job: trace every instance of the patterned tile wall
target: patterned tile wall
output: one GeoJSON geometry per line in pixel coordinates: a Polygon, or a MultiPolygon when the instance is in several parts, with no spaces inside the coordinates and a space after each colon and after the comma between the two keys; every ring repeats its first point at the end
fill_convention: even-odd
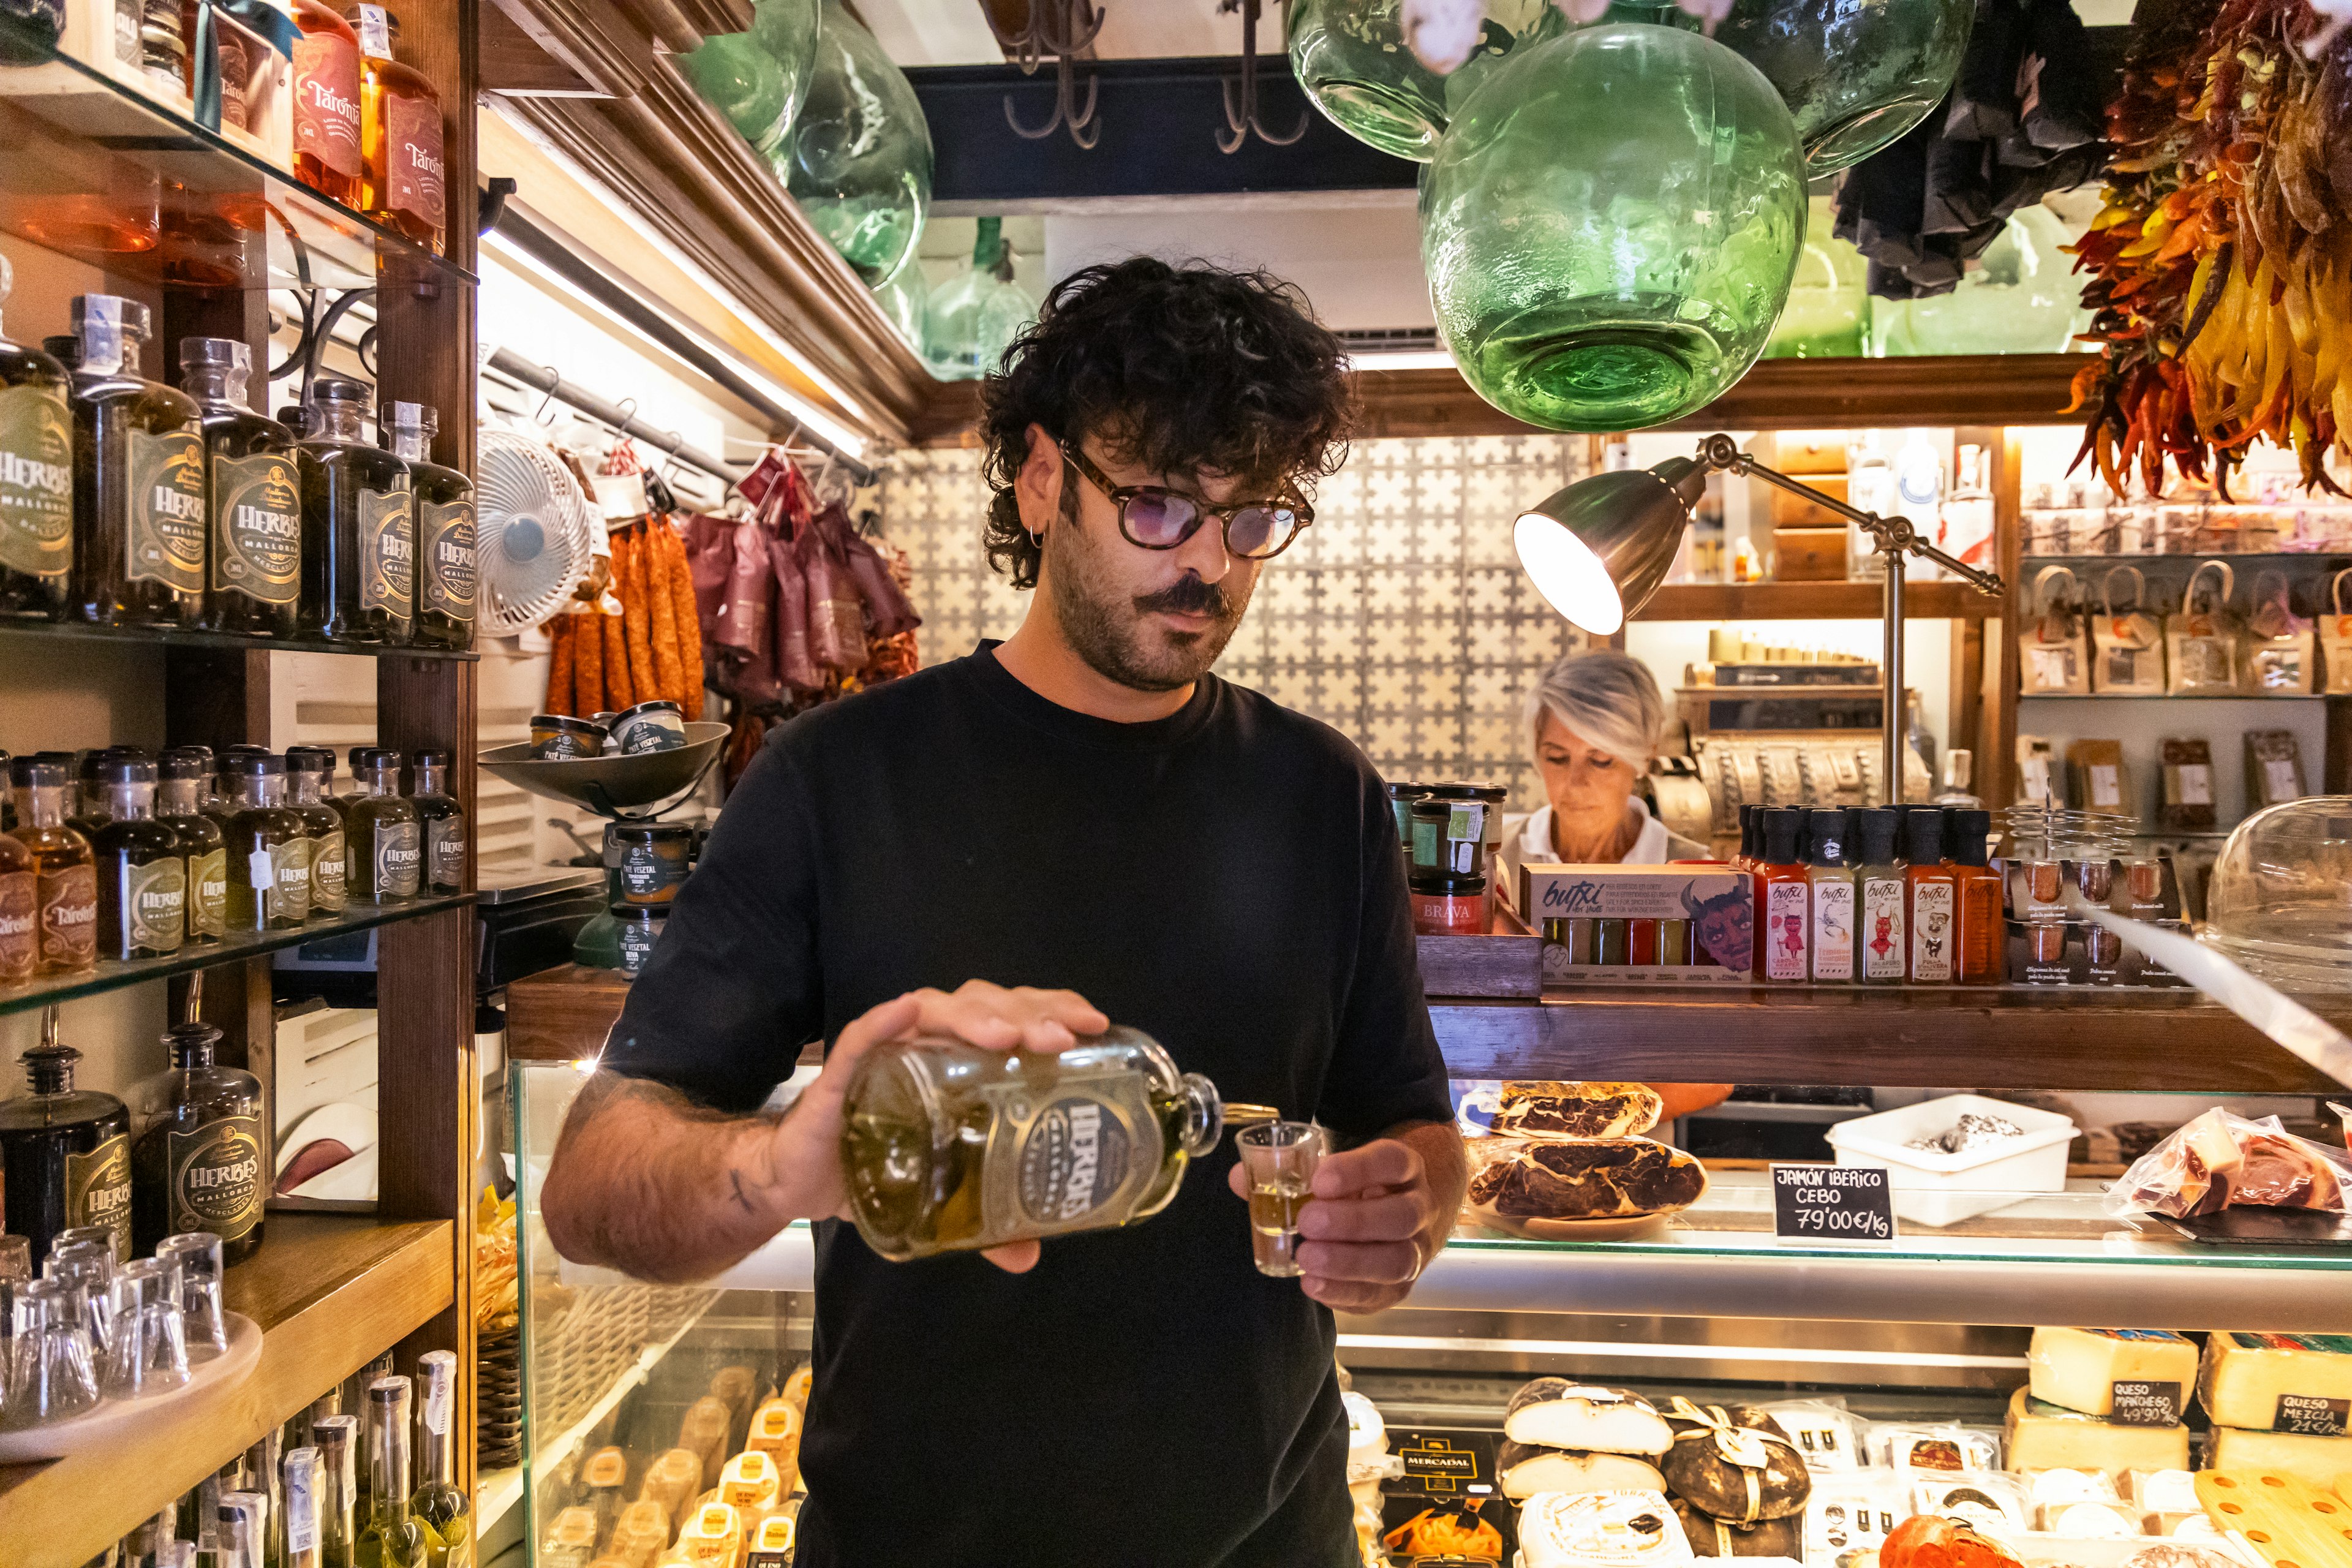
{"type": "MultiPolygon", "coordinates": [[[[1248,614],[1216,668],[1221,675],[1329,723],[1356,741],[1385,775],[1507,782],[1518,810],[1540,804],[1520,719],[1524,695],[1547,664],[1583,638],[1543,603],[1517,565],[1508,533],[1517,510],[1587,472],[1591,443],[1581,437],[1524,437],[1363,440],[1318,494],[1316,524],[1264,574],[1248,614]]],[[[883,510],[888,536],[910,553],[925,663],[962,655],[981,637],[1003,637],[1018,626],[1029,600],[990,569],[979,540],[987,497],[974,451],[929,448],[898,454],[885,486],[883,510]]]]}

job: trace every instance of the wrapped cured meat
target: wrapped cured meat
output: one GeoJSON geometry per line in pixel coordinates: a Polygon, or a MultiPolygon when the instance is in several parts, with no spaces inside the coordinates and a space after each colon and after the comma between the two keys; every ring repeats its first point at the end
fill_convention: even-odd
{"type": "Polygon", "coordinates": [[[2276,1116],[2250,1121],[2216,1107],[2193,1120],[2133,1164],[2110,1192],[2106,1206],[2115,1214],[2147,1213],[2182,1218],[2216,1213],[2228,1206],[2294,1207],[2338,1213],[2347,1210],[2347,1188],[2352,1188],[2352,1155],[2289,1134],[2276,1116]]]}
{"type": "Polygon", "coordinates": [[[1656,1456],[1673,1445],[1673,1431],[1653,1405],[1633,1393],[1573,1384],[1558,1377],[1543,1377],[1523,1385],[1508,1403],[1504,1420],[1505,1436],[1516,1444],[1591,1453],[1656,1456]]]}
{"type": "Polygon", "coordinates": [[[1647,1132],[1655,1126],[1664,1105],[1660,1095],[1647,1085],[1626,1082],[1516,1081],[1504,1083],[1491,1128],[1496,1134],[1536,1139],[1586,1139],[1620,1137],[1647,1132]]]}
{"type": "Polygon", "coordinates": [[[1694,1552],[1700,1557],[1745,1557],[1764,1556],[1802,1559],[1802,1515],[1761,1521],[1747,1526],[1717,1519],[1691,1507],[1686,1500],[1677,1498],[1671,1504],[1694,1552]]]}
{"type": "Polygon", "coordinates": [[[1624,1490],[1664,1490],[1665,1482],[1654,1466],[1642,1458],[1624,1454],[1575,1450],[1521,1443],[1507,1437],[1497,1450],[1496,1469],[1499,1487],[1506,1499],[1522,1501],[1539,1493],[1624,1490]]]}
{"type": "Polygon", "coordinates": [[[1810,1472],[1795,1444],[1769,1414],[1753,1405],[1699,1405],[1677,1395],[1664,1415],[1675,1440],[1659,1465],[1672,1493],[1712,1517],[1747,1525],[1801,1514],[1811,1490],[1810,1472]]]}
{"type": "Polygon", "coordinates": [[[1671,1213],[1689,1206],[1704,1194],[1706,1184],[1706,1170],[1695,1158],[1665,1144],[1639,1136],[1557,1142],[1531,1142],[1516,1158],[1489,1164],[1475,1177],[1468,1191],[1471,1203],[1510,1217],[1565,1220],[1638,1216],[1671,1213]]]}

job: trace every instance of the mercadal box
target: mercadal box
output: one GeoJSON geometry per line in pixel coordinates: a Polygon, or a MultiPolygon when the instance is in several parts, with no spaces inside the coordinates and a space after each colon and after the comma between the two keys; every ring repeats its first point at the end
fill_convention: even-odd
{"type": "Polygon", "coordinates": [[[1522,866],[1517,892],[1520,913],[1529,929],[1546,937],[1544,972],[1545,983],[1691,985],[1747,984],[1752,980],[1754,912],[1751,878],[1721,865],[1654,866],[1531,864],[1522,866]],[[1550,940],[1556,930],[1547,922],[1574,920],[1679,921],[1692,922],[1701,945],[1714,961],[1685,965],[1575,963],[1569,961],[1569,948],[1550,940]]]}

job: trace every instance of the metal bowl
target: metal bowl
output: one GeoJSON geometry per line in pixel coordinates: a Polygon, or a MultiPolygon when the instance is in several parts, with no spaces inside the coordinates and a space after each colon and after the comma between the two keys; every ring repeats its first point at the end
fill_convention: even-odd
{"type": "Polygon", "coordinates": [[[687,744],[665,751],[583,758],[545,759],[532,757],[529,742],[484,751],[477,759],[482,770],[531,793],[570,803],[606,817],[618,817],[690,790],[717,757],[730,733],[729,725],[698,721],[686,723],[687,744]]]}

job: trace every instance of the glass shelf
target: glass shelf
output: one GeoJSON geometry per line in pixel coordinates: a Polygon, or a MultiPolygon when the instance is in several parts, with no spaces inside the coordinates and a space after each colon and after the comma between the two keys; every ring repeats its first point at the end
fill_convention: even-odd
{"type": "Polygon", "coordinates": [[[245,959],[329,937],[471,905],[473,894],[430,895],[396,905],[352,906],[340,920],[312,921],[298,930],[232,933],[215,944],[184,947],[169,956],[124,962],[100,961],[94,969],[71,974],[45,975],[19,986],[0,986],[0,1016],[245,959]]]}
{"type": "Polygon", "coordinates": [[[2233,553],[2174,552],[2149,553],[2021,553],[2021,565],[2045,563],[2075,565],[2126,564],[2142,567],[2162,563],[2179,563],[2189,567],[2211,562],[2258,566],[2284,566],[2302,563],[2319,564],[2342,563],[2352,559],[2352,544],[2340,548],[2307,551],[2233,553]]]}
{"type": "MultiPolygon", "coordinates": [[[[218,289],[372,287],[383,266],[408,279],[467,285],[477,280],[467,269],[299,184],[289,173],[122,85],[98,68],[29,41],[0,23],[0,231],[135,282],[218,289]]],[[[19,323],[18,338],[40,335],[19,323]]]]}
{"type": "Polygon", "coordinates": [[[312,638],[283,638],[177,627],[145,626],[110,626],[79,622],[0,619],[0,634],[175,647],[284,652],[307,652],[383,658],[404,657],[424,659],[475,661],[480,658],[478,651],[334,642],[312,638]]]}
{"type": "Polygon", "coordinates": [[[2174,694],[2150,693],[2020,693],[2019,702],[2070,701],[2074,702],[2174,702],[2183,700],[2200,701],[2262,702],[2305,702],[2327,700],[2328,693],[2273,692],[2192,692],[2174,694]]]}

